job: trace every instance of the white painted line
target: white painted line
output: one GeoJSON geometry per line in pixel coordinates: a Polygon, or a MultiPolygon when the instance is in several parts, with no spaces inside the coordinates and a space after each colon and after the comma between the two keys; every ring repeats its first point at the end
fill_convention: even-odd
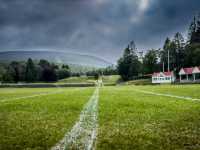
{"type": "Polygon", "coordinates": [[[59,91],[55,92],[51,92],[38,94],[36,96],[36,94],[28,96],[13,98],[0,100],[0,102],[7,102],[7,101],[11,102],[13,100],[19,100],[24,99],[37,97],[49,95],[54,94],[62,93],[64,91],[59,91]]]}
{"type": "Polygon", "coordinates": [[[156,93],[158,92],[155,93],[155,92],[140,90],[135,90],[135,91],[143,93],[148,94],[159,96],[162,96],[174,98],[187,100],[196,101],[200,101],[200,99],[188,97],[183,96],[179,96],[170,94],[156,93]]]}
{"type": "Polygon", "coordinates": [[[51,150],[59,150],[72,149],[76,149],[89,150],[94,149],[94,144],[96,139],[97,133],[97,129],[98,123],[97,119],[98,115],[98,104],[99,92],[99,88],[97,87],[89,101],[87,103],[84,107],[80,115],[79,119],[75,124],[69,133],[66,134],[64,138],[53,147],[52,146],[51,150]]]}

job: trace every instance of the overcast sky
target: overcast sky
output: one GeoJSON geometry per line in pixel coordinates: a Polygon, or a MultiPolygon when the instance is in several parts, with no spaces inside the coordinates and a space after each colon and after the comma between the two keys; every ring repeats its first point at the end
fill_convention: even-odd
{"type": "Polygon", "coordinates": [[[52,50],[64,50],[79,53],[84,53],[102,57],[113,62],[120,57],[124,48],[126,47],[129,41],[134,40],[138,49],[146,50],[152,48],[158,48],[162,46],[163,42],[167,36],[171,37],[176,32],[181,32],[185,34],[193,15],[200,11],[200,0],[0,0],[0,51],[11,50],[41,50],[45,49],[52,50]]]}

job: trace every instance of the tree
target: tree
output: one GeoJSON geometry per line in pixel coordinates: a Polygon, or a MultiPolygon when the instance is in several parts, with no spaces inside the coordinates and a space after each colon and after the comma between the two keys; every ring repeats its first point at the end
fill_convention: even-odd
{"type": "Polygon", "coordinates": [[[25,76],[25,65],[22,63],[16,61],[12,61],[9,65],[8,68],[8,73],[11,77],[12,75],[12,78],[16,83],[20,81],[24,81],[25,78],[24,74],[25,76]]]}
{"type": "Polygon", "coordinates": [[[194,16],[193,20],[190,25],[188,33],[188,40],[189,44],[192,44],[194,41],[194,36],[196,35],[194,35],[196,31],[196,16],[194,16]]]}
{"type": "Polygon", "coordinates": [[[62,68],[63,70],[64,68],[69,70],[71,68],[67,65],[64,65],[63,63],[62,68]]]}
{"type": "Polygon", "coordinates": [[[49,67],[50,65],[50,63],[46,60],[42,59],[40,60],[38,65],[43,68],[49,67]]]}
{"type": "Polygon", "coordinates": [[[3,81],[3,77],[6,72],[6,68],[2,65],[0,63],[0,82],[3,81]]]}
{"type": "Polygon", "coordinates": [[[187,45],[185,47],[185,61],[184,66],[189,67],[193,66],[197,66],[200,65],[200,14],[199,16],[195,16],[190,26],[188,33],[189,36],[187,37],[189,38],[188,41],[189,41],[187,45]]]}
{"type": "MultiPolygon", "coordinates": [[[[160,53],[160,58],[161,56],[160,60],[162,64],[163,63],[167,64],[168,60],[168,51],[172,50],[171,49],[171,40],[167,37],[164,44],[163,48],[160,53]]],[[[165,70],[167,70],[167,66],[165,64],[165,70]]]]}
{"type": "Polygon", "coordinates": [[[140,66],[138,65],[140,64],[137,56],[135,51],[131,48],[129,48],[129,45],[124,51],[123,57],[118,60],[118,65],[117,69],[119,74],[122,78],[122,79],[126,81],[127,80],[129,80],[136,76],[138,76],[140,66]]]}
{"type": "Polygon", "coordinates": [[[176,71],[178,71],[184,66],[185,48],[184,50],[185,44],[184,39],[181,33],[177,32],[175,35],[173,40],[175,48],[175,59],[174,63],[175,63],[174,67],[176,71]]]}
{"type": "Polygon", "coordinates": [[[196,44],[200,43],[200,13],[198,16],[194,16],[194,18],[189,28],[188,36],[189,40],[188,38],[189,41],[189,44],[196,44]]]}
{"type": "Polygon", "coordinates": [[[47,60],[40,60],[39,64],[38,64],[40,67],[40,80],[42,81],[49,82],[56,81],[58,78],[56,71],[58,68],[58,66],[54,64],[50,64],[47,60]]]}
{"type": "Polygon", "coordinates": [[[62,68],[58,70],[58,78],[61,79],[67,78],[71,76],[70,70],[68,65],[62,65],[62,68]]]}
{"type": "Polygon", "coordinates": [[[185,67],[198,66],[200,65],[200,44],[190,44],[186,46],[185,49],[185,67]]]}
{"type": "MultiPolygon", "coordinates": [[[[184,64],[184,58],[185,54],[184,47],[185,45],[183,35],[182,37],[181,33],[177,32],[174,37],[172,41],[168,38],[166,40],[164,44],[163,49],[161,52],[161,63],[163,63],[167,64],[168,62],[168,51],[169,53],[169,69],[174,71],[177,73],[184,64]]],[[[168,69],[168,65],[165,65],[165,70],[167,70],[168,69]]]]}
{"type": "Polygon", "coordinates": [[[158,55],[157,51],[152,49],[153,50],[148,51],[144,57],[143,62],[143,69],[145,74],[150,74],[156,71],[158,67],[158,58],[157,54],[158,55]]]}
{"type": "Polygon", "coordinates": [[[29,58],[26,64],[26,69],[25,78],[27,82],[33,82],[37,80],[37,71],[35,65],[32,60],[33,59],[29,58]]]}
{"type": "Polygon", "coordinates": [[[55,69],[51,67],[47,68],[44,68],[42,72],[42,80],[46,82],[52,82],[57,81],[57,75],[55,69]]]}

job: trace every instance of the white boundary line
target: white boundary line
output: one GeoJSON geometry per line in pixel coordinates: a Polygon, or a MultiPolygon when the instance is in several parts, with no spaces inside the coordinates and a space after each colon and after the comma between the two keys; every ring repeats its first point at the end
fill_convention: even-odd
{"type": "Polygon", "coordinates": [[[62,93],[64,91],[58,91],[56,92],[52,92],[46,93],[36,94],[28,96],[20,97],[15,98],[5,99],[0,100],[0,102],[11,102],[13,100],[19,100],[29,98],[37,97],[49,95],[54,94],[62,93]]]}
{"type": "Polygon", "coordinates": [[[72,128],[71,131],[66,134],[62,140],[58,142],[55,146],[50,149],[53,150],[58,150],[73,149],[77,149],[90,150],[94,149],[94,146],[93,146],[95,142],[97,134],[98,123],[97,119],[98,115],[98,105],[99,91],[99,87],[97,87],[94,92],[90,99],[84,107],[80,115],[79,119],[72,128]]]}
{"type": "Polygon", "coordinates": [[[134,90],[141,93],[154,95],[158,96],[162,96],[174,98],[187,100],[194,101],[200,101],[200,99],[188,97],[182,96],[180,96],[168,94],[157,93],[149,91],[139,90],[134,90]]]}
{"type": "MultiPolygon", "coordinates": [[[[7,102],[8,101],[9,102],[13,100],[18,100],[22,99],[31,98],[43,96],[49,95],[62,93],[65,92],[64,89],[63,89],[57,85],[57,88],[55,89],[59,89],[55,92],[41,92],[41,94],[35,94],[27,96],[22,97],[10,98],[6,99],[6,98],[0,100],[0,104],[2,102],[7,102]]],[[[82,90],[84,89],[78,88],[75,89],[78,90],[82,90]]]]}

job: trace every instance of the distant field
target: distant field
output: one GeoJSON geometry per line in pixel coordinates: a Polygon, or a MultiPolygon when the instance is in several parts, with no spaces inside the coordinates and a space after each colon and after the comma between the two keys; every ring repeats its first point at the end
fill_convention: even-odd
{"type": "Polygon", "coordinates": [[[151,79],[138,79],[140,80],[136,80],[128,81],[127,84],[130,85],[151,85],[152,83],[151,79]]]}
{"type": "Polygon", "coordinates": [[[110,76],[103,76],[102,78],[103,82],[105,85],[109,85],[110,83],[110,85],[114,84],[118,84],[116,83],[120,80],[120,76],[118,75],[114,75],[110,76]]]}
{"type": "MultiPolygon", "coordinates": [[[[141,86],[127,85],[125,86],[105,86],[100,88],[98,112],[98,132],[96,143],[96,150],[118,150],[122,149],[151,150],[163,149],[164,150],[182,150],[187,149],[196,150],[200,149],[200,85],[161,85],[149,86],[151,85],[141,86]],[[169,97],[171,96],[179,96],[183,98],[169,97]],[[187,99],[188,96],[191,100],[187,99]],[[155,94],[161,94],[160,96],[155,94]]],[[[20,89],[14,88],[6,88],[0,90],[0,150],[27,149],[32,149],[37,150],[48,149],[62,139],[66,132],[70,131],[74,124],[78,119],[80,113],[86,103],[94,92],[94,88],[24,88],[20,89]],[[37,97],[32,97],[20,99],[13,99],[15,98],[33,96],[38,94],[47,94],[37,97]]],[[[116,81],[113,77],[107,81],[116,81]]]]}
{"type": "MultiPolygon", "coordinates": [[[[91,77],[83,76],[81,77],[72,77],[65,79],[59,81],[58,83],[94,83],[95,81],[94,77],[91,77]]],[[[103,76],[102,78],[103,82],[105,85],[112,84],[116,84],[120,78],[118,75],[113,75],[111,76],[103,76]]]]}
{"type": "Polygon", "coordinates": [[[3,150],[24,149],[28,149],[41,150],[48,149],[56,143],[63,138],[64,134],[71,129],[78,117],[84,105],[92,94],[94,89],[92,88],[48,88],[50,89],[1,89],[0,92],[0,149],[3,150]],[[50,92],[51,94],[43,96],[38,97],[34,97],[22,99],[12,99],[21,97],[32,96],[46,92],[50,92]],[[52,94],[52,92],[61,92],[63,93],[52,94]]]}
{"type": "Polygon", "coordinates": [[[83,76],[81,77],[72,77],[64,79],[59,81],[58,83],[94,83],[95,81],[94,77],[91,77],[83,76]]]}

